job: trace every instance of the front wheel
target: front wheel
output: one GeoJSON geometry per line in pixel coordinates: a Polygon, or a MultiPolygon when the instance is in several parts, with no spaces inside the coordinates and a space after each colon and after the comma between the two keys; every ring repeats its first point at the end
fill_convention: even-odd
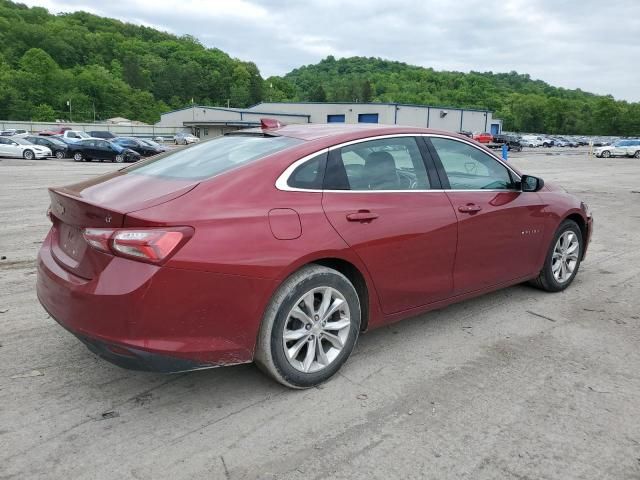
{"type": "Polygon", "coordinates": [[[59,150],[55,152],[55,157],[58,159],[64,159],[65,155],[64,152],[59,150]]]}
{"type": "Polygon", "coordinates": [[[75,154],[74,152],[73,158],[75,162],[79,162],[84,161],[84,158],[82,153],[80,152],[76,152],[75,154]]]}
{"type": "Polygon", "coordinates": [[[33,151],[31,150],[25,150],[23,153],[23,158],[27,160],[33,160],[35,157],[35,155],[33,151]]]}
{"type": "Polygon", "coordinates": [[[564,290],[572,283],[576,276],[582,259],[584,249],[582,232],[577,224],[572,220],[565,220],[560,226],[555,234],[549,250],[543,267],[538,277],[531,282],[536,287],[551,292],[556,292],[564,290]]]}
{"type": "Polygon", "coordinates": [[[343,275],[335,270],[317,265],[308,265],[290,276],[278,289],[265,312],[258,338],[255,361],[262,370],[278,382],[288,387],[300,389],[313,387],[327,380],[337,372],[346,361],[352,352],[359,334],[361,319],[361,311],[359,297],[352,283],[343,275]]]}
{"type": "Polygon", "coordinates": [[[634,158],[639,159],[640,159],[640,150],[638,151],[636,151],[634,155],[634,158]]]}
{"type": "Polygon", "coordinates": [[[115,162],[118,163],[123,163],[124,161],[124,156],[120,154],[115,156],[115,162]]]}
{"type": "Polygon", "coordinates": [[[606,150],[604,151],[603,151],[601,156],[604,158],[609,158],[611,156],[611,152],[606,150]]]}

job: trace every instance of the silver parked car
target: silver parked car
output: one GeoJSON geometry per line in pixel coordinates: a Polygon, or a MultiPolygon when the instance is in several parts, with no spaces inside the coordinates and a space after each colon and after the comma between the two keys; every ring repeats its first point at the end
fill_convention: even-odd
{"type": "Polygon", "coordinates": [[[636,139],[627,139],[625,140],[619,140],[610,145],[599,147],[594,149],[595,156],[607,158],[617,156],[623,156],[640,158],[640,140],[636,139]]]}
{"type": "Polygon", "coordinates": [[[177,145],[181,145],[179,144],[185,145],[199,142],[199,138],[189,133],[177,133],[174,137],[174,143],[177,145]]]}

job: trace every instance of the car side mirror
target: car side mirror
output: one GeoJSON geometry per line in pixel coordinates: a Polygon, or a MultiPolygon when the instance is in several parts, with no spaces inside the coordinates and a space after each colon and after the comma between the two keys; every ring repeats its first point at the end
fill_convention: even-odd
{"type": "Polygon", "coordinates": [[[536,192],[540,190],[544,187],[544,180],[541,178],[529,175],[523,175],[521,178],[521,190],[524,192],[536,192]]]}

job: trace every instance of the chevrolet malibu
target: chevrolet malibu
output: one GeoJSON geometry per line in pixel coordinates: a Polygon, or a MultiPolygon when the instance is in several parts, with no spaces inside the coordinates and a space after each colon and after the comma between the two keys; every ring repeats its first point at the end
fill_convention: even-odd
{"type": "Polygon", "coordinates": [[[347,361],[361,332],[524,281],[550,293],[566,289],[576,276],[592,232],[592,216],[587,206],[575,197],[535,176],[523,174],[476,142],[455,134],[410,127],[358,125],[288,125],[265,119],[261,128],[242,131],[149,159],[107,175],[65,187],[50,189],[52,226],[39,252],[37,291],[41,303],[53,318],[100,356],[122,367],[163,372],[175,372],[255,361],[270,377],[291,388],[307,388],[329,379],[347,361]]]}

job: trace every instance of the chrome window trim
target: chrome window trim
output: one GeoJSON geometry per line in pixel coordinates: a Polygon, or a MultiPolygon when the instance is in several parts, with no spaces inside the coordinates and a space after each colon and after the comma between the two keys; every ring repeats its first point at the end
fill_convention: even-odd
{"type": "Polygon", "coordinates": [[[521,180],[521,176],[500,158],[492,152],[488,152],[479,146],[472,143],[466,140],[441,134],[401,133],[399,134],[392,134],[382,135],[349,141],[321,149],[313,153],[307,155],[289,165],[277,179],[274,186],[280,191],[320,193],[324,192],[333,193],[417,193],[440,192],[521,192],[521,190],[509,189],[427,189],[405,190],[340,190],[318,189],[308,189],[291,187],[287,184],[290,176],[296,168],[307,161],[312,159],[318,155],[351,145],[364,142],[389,138],[410,137],[429,137],[442,138],[460,142],[468,145],[491,157],[510,171],[518,182],[521,180]]]}

